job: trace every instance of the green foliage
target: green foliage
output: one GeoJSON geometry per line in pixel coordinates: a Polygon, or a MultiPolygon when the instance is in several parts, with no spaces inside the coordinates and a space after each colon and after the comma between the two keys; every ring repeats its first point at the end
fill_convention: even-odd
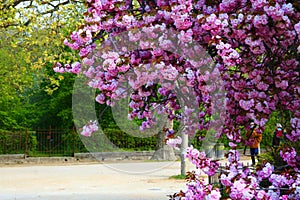
{"type": "Polygon", "coordinates": [[[83,144],[80,137],[78,133],[76,133],[73,129],[62,134],[61,139],[61,141],[63,141],[60,146],[61,146],[60,149],[63,155],[67,156],[72,155],[75,153],[79,153],[88,152],[88,151],[83,144]]]}
{"type": "Polygon", "coordinates": [[[38,143],[35,132],[29,132],[28,137],[28,142],[27,140],[28,146],[28,152],[25,153],[29,155],[35,154],[35,151],[36,153],[38,143]]]}
{"type": "MultiPolygon", "coordinates": [[[[0,128],[5,129],[18,129],[21,127],[20,118],[20,111],[24,105],[23,102],[27,99],[23,94],[26,88],[27,87],[31,87],[33,80],[27,65],[23,62],[18,61],[24,58],[24,53],[19,48],[17,52],[15,52],[8,48],[10,47],[5,45],[2,40],[3,48],[0,48],[0,94],[1,92],[0,101],[0,128]]],[[[0,40],[2,39],[0,32],[0,40]]]]}
{"type": "Polygon", "coordinates": [[[230,194],[224,189],[222,189],[221,192],[221,199],[230,199],[230,194]]]}
{"type": "Polygon", "coordinates": [[[38,129],[36,133],[37,142],[38,142],[37,146],[37,150],[30,156],[43,156],[41,155],[48,156],[71,156],[75,153],[80,152],[86,152],[85,148],[84,148],[82,143],[80,140],[78,135],[72,130],[66,129],[62,130],[56,129],[38,129]]]}
{"type": "Polygon", "coordinates": [[[276,123],[281,123],[279,116],[279,112],[273,112],[270,117],[267,123],[266,124],[263,134],[263,138],[261,144],[261,146],[268,148],[269,147],[272,145],[272,139],[274,131],[275,131],[276,123]]]}
{"type": "Polygon", "coordinates": [[[268,162],[272,164],[276,167],[277,167],[281,166],[286,165],[286,161],[285,163],[282,158],[280,156],[280,148],[269,148],[267,152],[260,155],[261,159],[259,161],[259,165],[262,162],[268,162]]]}
{"type": "Polygon", "coordinates": [[[0,127],[2,128],[6,128],[11,127],[18,128],[18,124],[17,124],[16,120],[11,117],[8,112],[2,111],[0,111],[0,127]]]}
{"type": "Polygon", "coordinates": [[[292,146],[296,151],[297,152],[297,156],[300,152],[300,143],[299,141],[295,142],[285,140],[279,145],[280,146],[275,148],[271,147],[266,149],[267,151],[259,156],[261,157],[260,162],[268,162],[272,164],[276,167],[279,167],[287,164],[280,156],[280,151],[284,149],[292,146]]]}
{"type": "Polygon", "coordinates": [[[156,145],[157,141],[157,136],[155,135],[151,137],[136,137],[133,135],[125,133],[129,130],[129,132],[134,132],[140,123],[140,121],[127,122],[127,113],[123,113],[119,112],[120,116],[115,116],[119,113],[115,113],[114,117],[112,113],[111,107],[105,105],[95,104],[96,110],[100,112],[97,113],[99,124],[104,133],[111,143],[115,145],[118,148],[137,151],[140,150],[155,150],[156,145]],[[115,117],[121,119],[125,119],[122,121],[118,121],[118,125],[115,121],[115,117]],[[137,126],[130,127],[135,124],[137,126]]]}
{"type": "Polygon", "coordinates": [[[31,132],[29,130],[26,137],[26,130],[20,131],[10,131],[0,130],[0,154],[16,154],[14,153],[26,154],[31,157],[56,156],[71,156],[75,153],[79,153],[91,151],[92,152],[106,152],[123,150],[130,151],[144,151],[155,150],[156,144],[156,138],[155,136],[148,138],[138,138],[127,134],[117,129],[106,129],[105,134],[99,139],[99,135],[95,134],[88,138],[80,135],[73,130],[66,130],[50,129],[48,130],[39,130],[31,132]],[[86,149],[85,145],[89,146],[89,150],[86,149]],[[108,139],[106,143],[105,140],[106,136],[108,139]]]}
{"type": "Polygon", "coordinates": [[[272,141],[274,130],[275,132],[276,124],[278,123],[282,124],[283,128],[285,131],[289,131],[291,129],[290,124],[291,113],[288,111],[274,111],[271,115],[268,121],[265,126],[265,128],[263,134],[263,138],[261,143],[263,147],[268,148],[272,145],[272,141]]]}
{"type": "Polygon", "coordinates": [[[11,0],[0,0],[0,29],[12,50],[19,47],[23,49],[26,56],[26,62],[31,65],[32,68],[41,69],[47,62],[62,61],[67,61],[65,59],[75,55],[69,51],[65,52],[62,42],[69,32],[82,24],[84,7],[82,1],[63,1],[65,2],[50,0],[21,0],[17,1],[11,0]]]}
{"type": "Polygon", "coordinates": [[[197,131],[197,132],[193,138],[189,137],[189,141],[191,145],[193,145],[194,148],[199,149],[200,149],[200,148],[202,145],[202,140],[199,139],[199,137],[202,137],[206,135],[206,131],[204,130],[200,131],[197,131]]]}
{"type": "Polygon", "coordinates": [[[34,117],[36,120],[32,123],[32,127],[37,128],[45,128],[54,127],[62,129],[70,129],[73,127],[72,106],[72,100],[73,84],[75,79],[75,75],[71,74],[64,74],[62,75],[54,73],[50,65],[48,67],[45,71],[44,78],[40,82],[39,86],[32,89],[30,98],[28,103],[30,110],[33,110],[35,114],[34,117]],[[59,81],[58,85],[53,86],[51,80],[57,80],[59,81]]]}
{"type": "Polygon", "coordinates": [[[155,150],[157,137],[155,136],[150,137],[146,138],[135,137],[131,135],[129,135],[122,131],[118,129],[114,129],[106,128],[108,129],[104,129],[104,133],[111,142],[119,148],[128,150],[141,151],[155,150]]]}
{"type": "Polygon", "coordinates": [[[63,39],[70,34],[70,30],[73,30],[80,25],[83,19],[83,2],[79,1],[67,1],[63,3],[50,0],[43,1],[33,0],[26,1],[0,0],[0,94],[0,128],[9,130],[24,127],[31,128],[31,127],[55,125],[67,127],[72,127],[71,103],[72,81],[72,76],[58,75],[53,72],[52,67],[55,62],[60,61],[64,63],[68,63],[78,59],[73,51],[72,51],[63,44],[63,39]],[[32,6],[25,6],[30,4],[30,1],[32,6]],[[60,92],[56,91],[60,88],[60,92]],[[56,5],[55,8],[51,5],[56,5]]]}

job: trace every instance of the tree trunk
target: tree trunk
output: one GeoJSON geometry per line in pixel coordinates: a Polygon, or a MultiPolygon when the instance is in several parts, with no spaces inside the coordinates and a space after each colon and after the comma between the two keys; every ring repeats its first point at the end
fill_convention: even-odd
{"type": "MultiPolygon", "coordinates": [[[[164,140],[165,138],[165,133],[164,131],[160,131],[157,136],[157,139],[156,150],[153,155],[151,159],[152,160],[168,160],[170,161],[177,160],[176,155],[175,157],[174,149],[171,147],[165,144],[164,140]]],[[[167,126],[165,127],[173,128],[173,122],[169,121],[167,121],[167,126]]]]}
{"type": "Polygon", "coordinates": [[[188,169],[187,170],[186,153],[186,149],[188,146],[188,135],[187,135],[183,133],[181,135],[182,138],[182,142],[180,150],[181,152],[180,158],[181,160],[181,176],[186,175],[186,173],[188,169]]]}

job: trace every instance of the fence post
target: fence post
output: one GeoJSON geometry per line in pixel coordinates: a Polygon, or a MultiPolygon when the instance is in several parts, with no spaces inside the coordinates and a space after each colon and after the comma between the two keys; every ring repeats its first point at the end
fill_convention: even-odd
{"type": "Polygon", "coordinates": [[[8,136],[7,132],[3,133],[5,134],[3,140],[3,154],[6,154],[7,152],[7,136],[8,138],[7,134],[8,136]]]}
{"type": "Polygon", "coordinates": [[[26,137],[25,141],[26,139],[25,144],[25,157],[29,156],[29,148],[28,150],[29,142],[28,129],[27,127],[26,129],[26,137]]]}
{"type": "Polygon", "coordinates": [[[74,157],[75,153],[75,128],[73,125],[72,131],[71,135],[72,133],[72,157],[74,157]]]}
{"type": "Polygon", "coordinates": [[[49,127],[49,133],[48,131],[49,136],[49,140],[47,142],[49,146],[49,156],[48,154],[49,158],[51,156],[53,152],[52,151],[52,142],[51,144],[52,133],[51,124],[49,127]]]}

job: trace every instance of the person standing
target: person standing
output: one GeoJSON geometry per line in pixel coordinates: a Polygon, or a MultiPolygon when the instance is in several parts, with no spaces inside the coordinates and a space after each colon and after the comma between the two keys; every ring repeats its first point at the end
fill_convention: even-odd
{"type": "Polygon", "coordinates": [[[261,142],[262,138],[262,134],[257,132],[256,126],[254,122],[251,122],[250,125],[250,130],[246,135],[248,139],[247,144],[249,145],[250,149],[250,153],[252,162],[252,166],[254,166],[256,164],[255,157],[258,157],[259,150],[258,150],[260,142],[261,142]]]}
{"type": "Polygon", "coordinates": [[[283,133],[283,129],[281,124],[279,123],[277,123],[276,126],[276,128],[273,135],[272,146],[273,147],[275,148],[279,146],[280,142],[282,139],[284,135],[283,133]]]}

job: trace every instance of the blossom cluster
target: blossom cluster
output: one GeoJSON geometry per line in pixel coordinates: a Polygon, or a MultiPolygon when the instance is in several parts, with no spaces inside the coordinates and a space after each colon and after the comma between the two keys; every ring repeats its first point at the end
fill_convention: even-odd
{"type": "Polygon", "coordinates": [[[182,141],[181,137],[177,136],[177,138],[171,138],[167,139],[167,140],[166,144],[178,150],[179,149],[178,146],[179,145],[183,142],[182,141]]]}
{"type": "Polygon", "coordinates": [[[198,169],[199,169],[209,176],[213,176],[217,171],[220,165],[220,163],[209,158],[207,158],[205,153],[204,152],[200,152],[192,146],[191,146],[189,147],[188,147],[186,151],[187,151],[186,156],[196,167],[198,169]]]}
{"type": "Polygon", "coordinates": [[[290,166],[295,168],[295,170],[299,172],[300,168],[300,163],[299,165],[300,157],[297,153],[293,147],[289,148],[286,148],[280,151],[280,155],[283,159],[283,160],[287,162],[290,166]]]}
{"type": "Polygon", "coordinates": [[[92,121],[88,122],[85,126],[83,126],[81,133],[81,135],[88,137],[90,137],[92,134],[93,133],[97,131],[98,131],[98,125],[97,121],[92,121]]]}

